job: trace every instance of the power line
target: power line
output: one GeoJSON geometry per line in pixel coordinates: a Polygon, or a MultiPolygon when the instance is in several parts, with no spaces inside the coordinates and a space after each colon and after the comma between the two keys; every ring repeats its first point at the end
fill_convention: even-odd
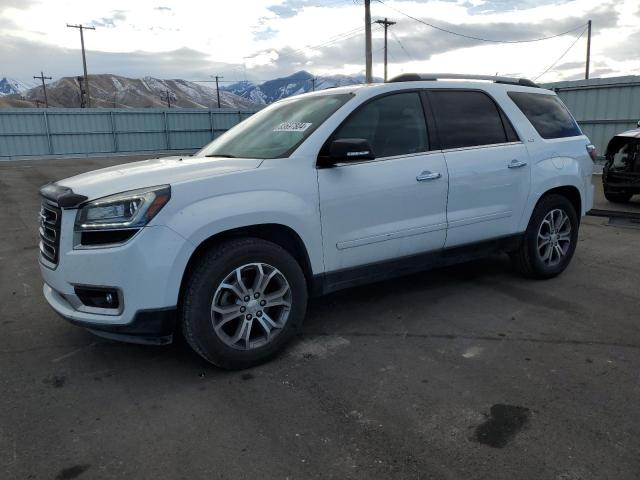
{"type": "Polygon", "coordinates": [[[397,36],[392,30],[391,32],[392,36],[393,36],[395,41],[396,41],[407,56],[411,61],[415,60],[414,58],[408,51],[404,46],[400,40],[397,36]]]}
{"type": "Polygon", "coordinates": [[[534,81],[536,81],[541,77],[547,73],[572,49],[588,28],[586,26],[580,34],[562,54],[559,58],[555,61],[542,73],[535,78],[534,81]]]}
{"type": "MultiPolygon", "coordinates": [[[[362,34],[364,30],[364,26],[361,26],[334,36],[323,42],[319,44],[311,45],[307,45],[303,47],[288,53],[283,54],[279,54],[279,59],[288,58],[292,58],[297,55],[302,53],[306,50],[310,50],[317,49],[329,46],[335,43],[353,38],[362,34]]],[[[245,58],[254,58],[258,54],[244,57],[245,58]]]]}
{"type": "Polygon", "coordinates": [[[305,50],[312,49],[316,49],[324,47],[334,43],[352,38],[359,35],[363,33],[364,27],[359,27],[349,31],[339,34],[319,44],[315,45],[308,45],[287,54],[281,56],[281,58],[291,57],[304,52],[305,50]]]}
{"type": "Polygon", "coordinates": [[[490,39],[464,34],[443,28],[420,19],[397,9],[387,4],[381,0],[374,0],[388,8],[389,8],[406,17],[425,25],[440,31],[465,38],[484,42],[493,43],[518,44],[519,43],[529,43],[547,40],[569,34],[585,26],[587,24],[582,24],[567,31],[549,36],[525,40],[504,40],[490,39]]]}

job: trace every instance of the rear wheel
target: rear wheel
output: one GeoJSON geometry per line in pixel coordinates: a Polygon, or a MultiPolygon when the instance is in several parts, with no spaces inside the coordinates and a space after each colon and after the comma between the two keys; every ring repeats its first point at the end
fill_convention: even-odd
{"type": "Polygon", "coordinates": [[[604,195],[607,200],[613,203],[628,203],[632,196],[632,194],[623,191],[619,192],[615,192],[604,190],[604,195]]]}
{"type": "Polygon", "coordinates": [[[551,194],[542,198],[534,210],[522,243],[518,250],[512,253],[512,259],[517,270],[529,277],[542,279],[554,277],[564,271],[570,262],[575,251],[578,237],[579,221],[573,205],[566,197],[555,194],[551,194]]]}
{"type": "Polygon", "coordinates": [[[182,326],[184,337],[192,348],[205,359],[220,367],[230,369],[242,369],[264,362],[279,352],[290,339],[302,322],[306,311],[307,293],[305,278],[301,268],[294,258],[278,245],[260,239],[246,238],[226,242],[215,246],[205,253],[187,281],[182,310],[182,326]]]}

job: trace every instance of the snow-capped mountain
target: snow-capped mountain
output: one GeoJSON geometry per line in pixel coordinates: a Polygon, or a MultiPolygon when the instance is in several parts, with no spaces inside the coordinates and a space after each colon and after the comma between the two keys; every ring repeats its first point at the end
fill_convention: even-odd
{"type": "Polygon", "coordinates": [[[14,79],[4,77],[0,79],[0,96],[15,94],[19,94],[27,90],[34,85],[29,85],[21,81],[14,79]]]}
{"type": "MultiPolygon", "coordinates": [[[[365,82],[365,77],[361,74],[351,76],[345,75],[321,76],[315,76],[306,71],[299,71],[289,76],[268,81],[258,84],[248,81],[243,81],[226,86],[221,88],[221,91],[227,91],[249,100],[254,103],[263,104],[267,104],[281,99],[287,97],[316,90],[321,90],[334,87],[361,84],[365,82]]],[[[374,82],[382,82],[381,78],[374,78],[374,82]]]]}
{"type": "MultiPolygon", "coordinates": [[[[89,75],[89,82],[92,107],[115,108],[167,107],[166,95],[168,91],[171,107],[184,108],[217,108],[217,95],[215,89],[208,86],[180,79],[164,80],[151,77],[136,79],[109,74],[89,75]]],[[[80,107],[80,92],[77,77],[64,77],[46,85],[49,105],[53,107],[80,107]]],[[[7,95],[3,97],[0,106],[10,106],[14,107],[35,106],[44,100],[42,86],[36,86],[25,91],[19,95],[7,95]]],[[[255,109],[261,107],[247,99],[221,89],[220,94],[220,103],[222,108],[243,109],[255,109]]]]}

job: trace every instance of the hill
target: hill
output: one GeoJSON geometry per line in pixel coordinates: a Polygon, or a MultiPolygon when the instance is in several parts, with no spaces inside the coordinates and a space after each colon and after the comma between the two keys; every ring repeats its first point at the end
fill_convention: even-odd
{"type": "MultiPolygon", "coordinates": [[[[109,74],[98,75],[89,75],[89,79],[92,107],[125,108],[158,107],[167,107],[166,93],[169,92],[172,107],[189,108],[218,108],[215,88],[180,79],[164,80],[151,77],[135,79],[109,74]]],[[[80,89],[76,77],[64,77],[47,85],[47,95],[50,107],[80,107],[80,89]]],[[[9,107],[33,107],[44,100],[42,86],[37,86],[20,93],[9,94],[0,98],[0,106],[9,107]]],[[[260,107],[250,100],[221,89],[220,94],[221,108],[252,109],[260,107]]]]}
{"type": "MultiPolygon", "coordinates": [[[[243,81],[222,87],[220,91],[226,91],[242,97],[255,103],[264,105],[294,95],[309,92],[315,90],[321,90],[341,86],[360,84],[365,83],[365,77],[361,74],[352,76],[346,75],[320,76],[315,76],[308,72],[303,70],[286,77],[279,78],[260,83],[256,83],[248,81],[243,81]]],[[[374,82],[382,82],[381,78],[374,78],[374,82]]]]}

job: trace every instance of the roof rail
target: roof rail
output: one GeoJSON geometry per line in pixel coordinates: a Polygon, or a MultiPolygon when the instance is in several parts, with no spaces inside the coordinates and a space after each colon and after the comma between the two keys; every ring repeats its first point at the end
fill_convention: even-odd
{"type": "Polygon", "coordinates": [[[520,86],[542,88],[531,80],[509,77],[482,75],[453,74],[445,73],[420,74],[414,73],[407,73],[395,77],[387,81],[390,83],[416,81],[434,81],[446,79],[465,80],[476,80],[491,81],[495,83],[519,85],[520,86]]]}

